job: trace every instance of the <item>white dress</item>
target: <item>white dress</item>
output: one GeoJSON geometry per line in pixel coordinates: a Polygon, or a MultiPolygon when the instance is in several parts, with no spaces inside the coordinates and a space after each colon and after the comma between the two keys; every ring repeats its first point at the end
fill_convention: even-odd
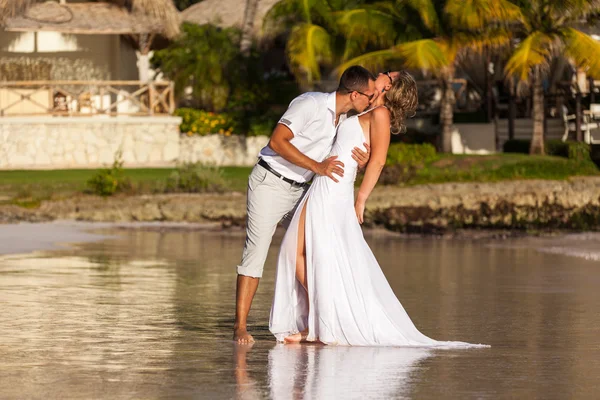
{"type": "Polygon", "coordinates": [[[366,140],[357,115],[347,119],[339,126],[337,136],[330,155],[336,155],[344,164],[344,177],[337,183],[325,176],[317,176],[297,209],[282,242],[278,260],[274,297],[271,310],[270,329],[278,341],[308,328],[308,341],[320,341],[327,344],[362,346],[470,347],[477,346],[462,342],[445,342],[433,340],[418,331],[391,288],[371,250],[365,240],[354,210],[354,184],[358,164],[351,158],[351,152],[354,147],[364,148],[363,144],[366,140]],[[305,228],[308,298],[308,305],[305,291],[295,277],[296,267],[297,238],[300,215],[305,203],[307,203],[305,228]]]}

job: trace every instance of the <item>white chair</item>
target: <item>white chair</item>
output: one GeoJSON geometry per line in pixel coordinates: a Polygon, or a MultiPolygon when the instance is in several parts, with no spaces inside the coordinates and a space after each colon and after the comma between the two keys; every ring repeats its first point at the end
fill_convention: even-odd
{"type": "MultiPolygon", "coordinates": [[[[591,103],[589,112],[590,114],[591,120],[595,122],[597,126],[596,125],[596,129],[600,124],[598,123],[600,120],[600,103],[591,103]]],[[[594,139],[591,133],[592,132],[587,132],[588,135],[586,139],[586,142],[590,144],[600,144],[600,139],[594,139]]]]}
{"type": "MultiPolygon", "coordinates": [[[[591,135],[591,129],[597,129],[600,125],[596,122],[591,122],[589,114],[583,113],[583,120],[579,128],[584,132],[584,141],[587,143],[595,143],[591,135]]],[[[576,132],[576,122],[568,122],[576,119],[578,117],[575,115],[568,115],[567,107],[563,105],[562,109],[562,113],[565,130],[561,141],[566,141],[571,131],[576,132]]],[[[598,108],[598,114],[600,117],[600,108],[598,108]]],[[[591,115],[591,108],[590,113],[591,115]]]]}

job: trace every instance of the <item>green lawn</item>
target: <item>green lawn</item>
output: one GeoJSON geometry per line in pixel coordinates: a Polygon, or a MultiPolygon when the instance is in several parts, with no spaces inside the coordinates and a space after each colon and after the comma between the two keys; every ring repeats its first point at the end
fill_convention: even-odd
{"type": "MultiPolygon", "coordinates": [[[[74,194],[81,193],[86,189],[86,182],[95,174],[97,170],[50,170],[46,171],[34,170],[18,170],[16,171],[0,171],[0,202],[10,202],[14,199],[21,199],[40,200],[52,198],[61,198],[68,197],[74,194]]],[[[149,169],[125,169],[125,176],[129,178],[139,193],[153,193],[155,188],[162,182],[166,180],[175,168],[151,168],[149,169]]],[[[223,167],[223,174],[228,183],[230,189],[236,191],[245,191],[251,167],[223,167]]]]}
{"type": "Polygon", "coordinates": [[[493,182],[505,180],[534,179],[561,180],[574,176],[600,175],[600,170],[592,163],[581,163],[561,157],[549,156],[533,156],[522,154],[515,154],[507,153],[483,156],[471,155],[440,155],[439,159],[430,163],[419,170],[414,178],[408,184],[442,183],[447,182],[493,182]]]}
{"type": "MultiPolygon", "coordinates": [[[[532,156],[520,154],[498,154],[485,156],[440,155],[436,160],[419,169],[416,174],[407,184],[409,185],[450,182],[492,182],[504,180],[527,179],[566,179],[572,176],[591,175],[600,175],[598,168],[590,163],[579,163],[565,158],[549,156],[532,156]]],[[[0,202],[35,207],[40,200],[65,198],[82,193],[86,187],[86,181],[95,174],[96,170],[58,170],[42,171],[0,171],[0,202]]],[[[125,175],[133,182],[136,193],[154,193],[175,169],[168,168],[155,168],[151,169],[125,169],[125,175]]],[[[224,167],[222,171],[230,190],[241,192],[245,191],[251,167],[224,167]]]]}

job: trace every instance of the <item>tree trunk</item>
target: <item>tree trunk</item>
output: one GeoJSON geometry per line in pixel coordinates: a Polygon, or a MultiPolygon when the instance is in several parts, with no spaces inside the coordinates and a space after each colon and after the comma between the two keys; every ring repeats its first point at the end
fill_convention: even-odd
{"type": "Polygon", "coordinates": [[[254,30],[254,22],[259,0],[246,0],[245,5],[245,9],[244,18],[242,26],[241,36],[240,41],[240,50],[243,55],[248,56],[250,52],[252,46],[252,42],[254,30]]]}
{"type": "Polygon", "coordinates": [[[440,111],[440,119],[442,139],[442,151],[446,153],[450,153],[452,149],[451,146],[451,139],[453,128],[453,110],[455,99],[452,87],[452,82],[451,78],[443,79],[442,90],[443,90],[440,111]]]}
{"type": "Polygon", "coordinates": [[[538,154],[542,155],[545,154],[544,143],[544,120],[545,116],[544,109],[544,96],[540,71],[536,69],[534,73],[533,100],[533,134],[530,149],[530,154],[538,154]]]}
{"type": "Polygon", "coordinates": [[[509,139],[512,140],[515,138],[515,129],[516,109],[515,96],[513,88],[515,87],[511,82],[511,86],[509,95],[509,99],[508,122],[508,131],[509,139]]]}
{"type": "Polygon", "coordinates": [[[149,74],[150,76],[150,69],[149,54],[147,53],[138,52],[138,61],[137,63],[139,76],[139,80],[143,82],[148,82],[150,79],[149,74]]]}
{"type": "Polygon", "coordinates": [[[486,119],[488,123],[492,121],[494,117],[493,92],[494,76],[490,73],[491,59],[489,49],[486,56],[485,75],[485,91],[486,103],[485,107],[486,111],[486,119]]]}

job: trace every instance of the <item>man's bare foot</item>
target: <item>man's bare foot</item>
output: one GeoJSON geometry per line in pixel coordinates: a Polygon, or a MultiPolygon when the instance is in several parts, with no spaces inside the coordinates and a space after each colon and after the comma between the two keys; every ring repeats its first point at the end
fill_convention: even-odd
{"type": "Polygon", "coordinates": [[[305,341],[308,335],[308,330],[306,330],[289,336],[285,338],[284,339],[284,343],[299,343],[305,341]]]}
{"type": "Polygon", "coordinates": [[[245,328],[236,328],[238,329],[234,329],[234,333],[233,340],[238,343],[243,344],[254,343],[254,338],[249,334],[245,328]]]}

